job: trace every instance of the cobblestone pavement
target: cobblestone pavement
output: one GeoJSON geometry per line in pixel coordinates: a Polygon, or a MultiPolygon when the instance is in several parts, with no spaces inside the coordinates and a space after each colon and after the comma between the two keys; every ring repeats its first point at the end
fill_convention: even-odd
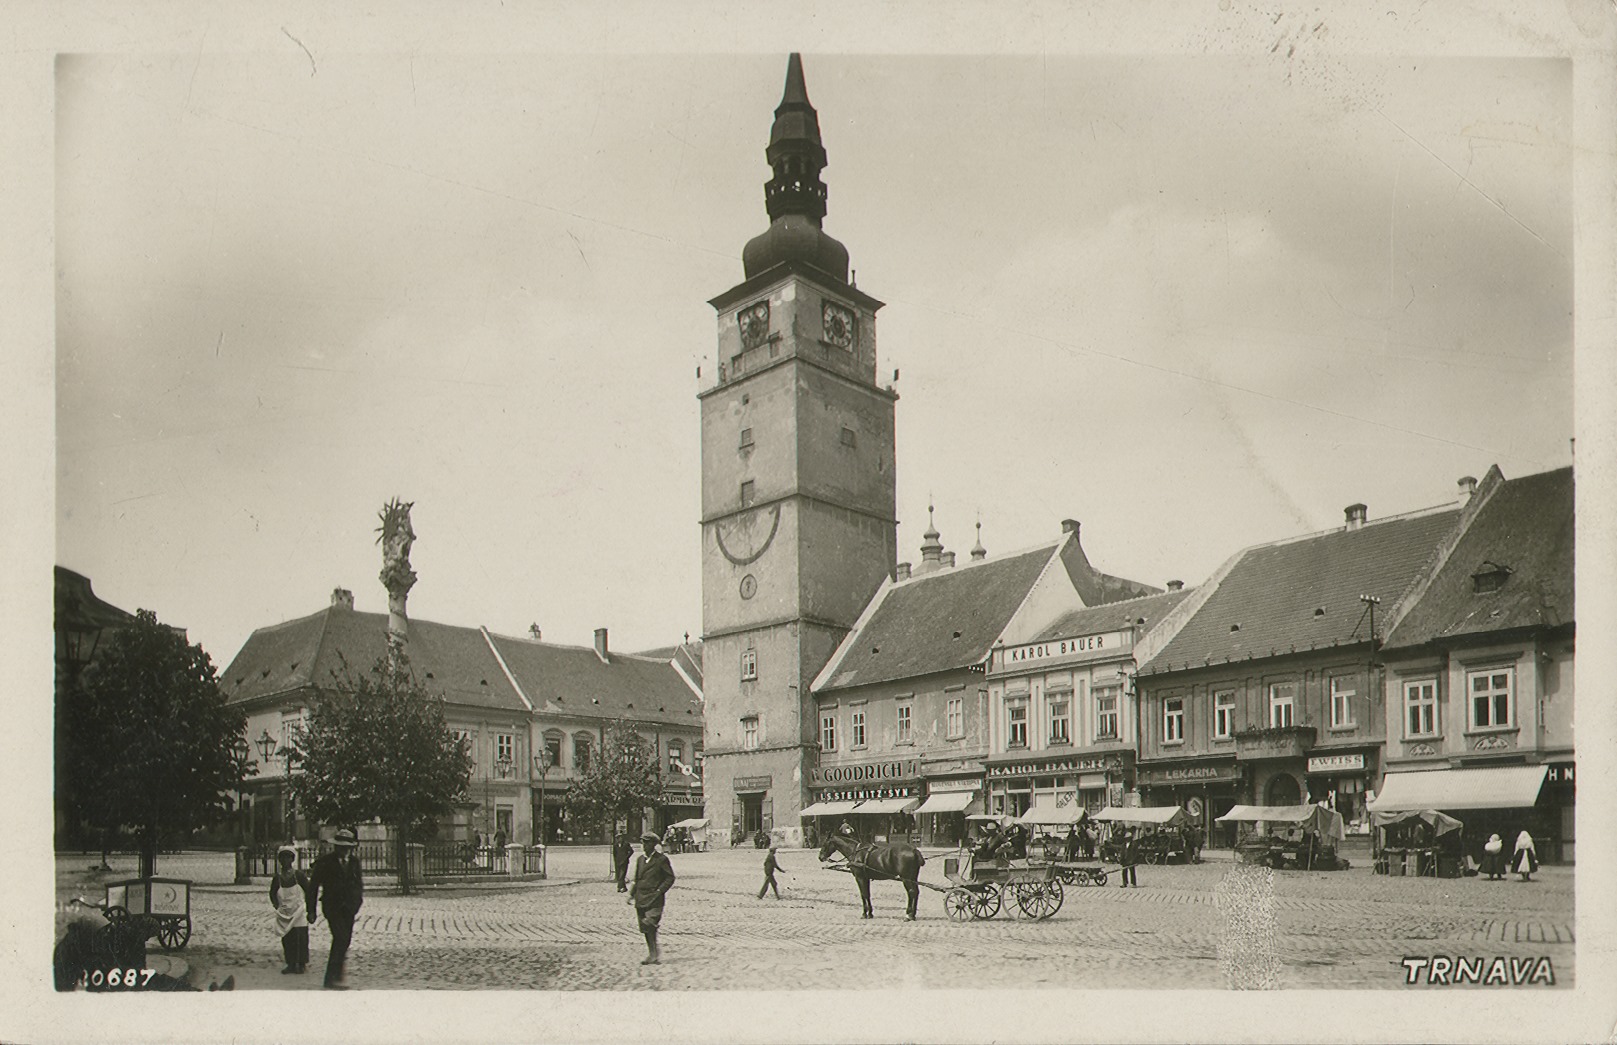
{"type": "MultiPolygon", "coordinates": [[[[812,852],[784,851],[783,899],[757,899],[763,854],[749,849],[674,856],[677,882],[662,927],[663,965],[639,966],[645,950],[630,910],[606,873],[604,849],[552,849],[549,881],[436,888],[402,897],[385,881],[372,879],[348,965],[353,988],[604,989],[741,989],[1119,987],[1223,988],[1231,984],[1220,950],[1231,944],[1218,891],[1236,865],[1216,859],[1200,865],[1140,868],[1141,887],[1066,886],[1064,904],[1054,918],[1036,923],[1016,916],[1013,904],[994,919],[957,923],[946,918],[941,893],[923,889],[917,922],[903,920],[904,891],[895,883],[874,883],[875,920],[860,919],[856,888],[847,875],[819,868],[812,852]]],[[[1557,986],[1573,984],[1573,870],[1545,867],[1530,883],[1381,877],[1357,867],[1341,872],[1274,872],[1272,892],[1274,983],[1291,988],[1404,987],[1403,956],[1550,957],[1557,986]]],[[[186,854],[161,859],[159,874],[193,878],[193,941],[182,953],[197,984],[234,974],[239,989],[316,989],[329,939],[322,922],[312,930],[310,975],[283,977],[265,882],[233,886],[228,855],[186,854]]],[[[58,859],[58,896],[100,896],[99,882],[132,875],[127,857],[108,875],[87,875],[80,857],[58,859]]],[[[926,864],[922,881],[945,886],[940,854],[926,864]]]]}

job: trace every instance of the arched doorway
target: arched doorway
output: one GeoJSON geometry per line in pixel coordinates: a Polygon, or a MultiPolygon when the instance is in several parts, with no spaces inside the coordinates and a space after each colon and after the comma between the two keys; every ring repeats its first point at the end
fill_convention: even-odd
{"type": "Polygon", "coordinates": [[[1269,780],[1265,790],[1265,804],[1273,806],[1299,805],[1302,801],[1300,785],[1295,777],[1287,773],[1278,773],[1269,780]]]}

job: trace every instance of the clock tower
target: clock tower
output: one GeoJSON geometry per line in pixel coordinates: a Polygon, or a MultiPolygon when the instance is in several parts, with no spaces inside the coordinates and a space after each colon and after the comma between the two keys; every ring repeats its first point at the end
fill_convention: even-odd
{"type": "Polygon", "coordinates": [[[789,841],[799,841],[808,772],[817,758],[818,726],[809,686],[896,563],[895,392],[876,381],[875,314],[882,304],[849,282],[848,250],[822,230],[828,192],[819,175],[827,163],[816,114],[807,97],[800,56],[792,54],[766,153],[773,174],[764,187],[770,227],[743,248],[744,281],[710,301],[717,313],[719,365],[701,393],[701,497],[705,726],[704,791],[713,829],[782,829],[789,841]]]}

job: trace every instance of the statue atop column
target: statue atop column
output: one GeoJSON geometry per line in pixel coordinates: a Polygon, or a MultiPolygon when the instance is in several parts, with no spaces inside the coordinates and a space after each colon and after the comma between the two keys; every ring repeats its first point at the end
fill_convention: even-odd
{"type": "Polygon", "coordinates": [[[407,639],[406,599],[409,591],[417,579],[416,573],[410,568],[409,553],[415,536],[410,521],[410,512],[414,502],[404,503],[395,497],[388,502],[379,514],[382,525],[378,529],[378,543],[383,547],[383,567],[379,577],[388,593],[389,616],[387,638],[387,660],[390,671],[400,670],[407,639]]]}

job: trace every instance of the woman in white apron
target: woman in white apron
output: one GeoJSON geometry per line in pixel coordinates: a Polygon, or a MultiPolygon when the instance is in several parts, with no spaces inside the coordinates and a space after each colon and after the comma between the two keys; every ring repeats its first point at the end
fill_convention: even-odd
{"type": "Polygon", "coordinates": [[[1527,830],[1522,830],[1517,839],[1514,848],[1514,869],[1520,876],[1522,882],[1530,881],[1530,874],[1538,869],[1538,863],[1533,839],[1527,830]]]}
{"type": "Polygon", "coordinates": [[[309,931],[306,911],[308,880],[304,872],[295,869],[296,851],[292,846],[282,846],[277,853],[278,868],[272,878],[270,890],[270,899],[275,908],[275,923],[277,932],[281,938],[285,965],[282,974],[305,973],[309,958],[309,931]]]}

